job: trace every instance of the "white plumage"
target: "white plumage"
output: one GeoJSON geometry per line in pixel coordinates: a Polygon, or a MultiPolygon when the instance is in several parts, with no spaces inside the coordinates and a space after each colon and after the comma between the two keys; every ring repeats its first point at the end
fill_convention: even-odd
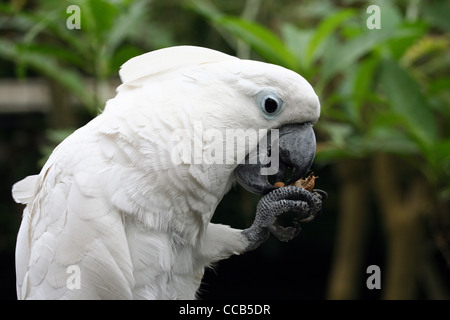
{"type": "MultiPolygon", "coordinates": [[[[171,153],[178,142],[173,139],[174,131],[182,129],[194,139],[200,139],[206,149],[221,141],[205,141],[194,134],[194,122],[200,122],[204,128],[220,128],[271,129],[287,123],[316,122],[320,111],[317,97],[309,84],[299,75],[281,67],[259,62],[242,60],[205,48],[183,46],[159,50],[136,57],[124,64],[120,71],[122,82],[115,97],[107,102],[104,112],[63,141],[54,151],[40,173],[26,178],[13,186],[13,198],[26,205],[17,241],[16,258],[18,299],[194,299],[205,268],[213,262],[244,251],[249,241],[239,230],[209,222],[217,206],[234,181],[234,170],[237,164],[173,163],[171,153]],[[279,116],[270,120],[262,116],[253,98],[260,90],[269,88],[284,100],[285,108],[279,116]],[[80,271],[80,288],[68,288],[68,266],[77,266],[80,271]]],[[[253,148],[258,141],[252,141],[253,148]]]]}

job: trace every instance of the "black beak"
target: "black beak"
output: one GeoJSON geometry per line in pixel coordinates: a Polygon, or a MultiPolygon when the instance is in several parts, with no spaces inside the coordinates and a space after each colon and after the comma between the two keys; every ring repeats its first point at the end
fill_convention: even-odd
{"type": "Polygon", "coordinates": [[[239,165],[235,170],[237,180],[242,187],[253,193],[264,195],[277,188],[269,182],[269,177],[274,182],[279,181],[289,185],[304,176],[310,168],[315,157],[316,141],[311,122],[302,124],[293,124],[282,126],[278,132],[278,139],[274,139],[271,131],[267,136],[267,148],[261,148],[261,142],[258,148],[257,163],[249,163],[249,157],[248,155],[244,163],[239,165]],[[270,158],[270,163],[259,160],[270,158]],[[266,155],[261,157],[260,153],[266,153],[266,155]]]}

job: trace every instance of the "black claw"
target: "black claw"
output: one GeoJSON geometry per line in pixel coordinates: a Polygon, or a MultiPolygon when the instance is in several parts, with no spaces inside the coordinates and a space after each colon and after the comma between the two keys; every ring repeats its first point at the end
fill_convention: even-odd
{"type": "Polygon", "coordinates": [[[319,196],[322,201],[326,200],[328,197],[327,193],[325,191],[318,189],[313,189],[312,192],[313,193],[319,196]]]}
{"type": "Polygon", "coordinates": [[[293,238],[297,237],[300,234],[301,228],[300,224],[296,221],[294,221],[292,222],[294,230],[293,238]]]}
{"type": "Polygon", "coordinates": [[[286,242],[291,240],[296,237],[299,233],[300,231],[300,227],[298,223],[294,222],[293,221],[293,226],[288,227],[284,227],[278,224],[280,223],[276,222],[270,226],[270,230],[273,235],[277,237],[280,241],[286,242]]]}

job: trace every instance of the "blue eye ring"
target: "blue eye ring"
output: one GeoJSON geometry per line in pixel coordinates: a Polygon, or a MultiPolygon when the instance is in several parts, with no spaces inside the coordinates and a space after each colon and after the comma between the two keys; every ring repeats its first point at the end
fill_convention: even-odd
{"type": "Polygon", "coordinates": [[[275,117],[282,111],[283,107],[283,101],[273,91],[263,90],[256,95],[256,99],[259,106],[263,114],[266,119],[271,119],[275,117]]]}

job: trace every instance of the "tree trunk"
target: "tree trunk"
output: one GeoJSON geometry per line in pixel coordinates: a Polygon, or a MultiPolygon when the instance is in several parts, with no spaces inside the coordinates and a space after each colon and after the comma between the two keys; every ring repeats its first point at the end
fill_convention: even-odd
{"type": "Polygon", "coordinates": [[[340,182],[339,211],[338,229],[334,257],[328,291],[327,295],[329,299],[356,299],[358,296],[358,289],[360,285],[361,277],[364,273],[362,266],[367,237],[366,238],[369,215],[368,195],[367,171],[367,167],[362,160],[346,160],[337,164],[337,174],[340,182]]]}
{"type": "Polygon", "coordinates": [[[384,276],[384,283],[382,287],[382,299],[413,299],[417,297],[417,288],[418,278],[425,256],[424,246],[425,242],[424,228],[421,219],[427,200],[425,188],[426,184],[419,178],[414,177],[407,187],[402,188],[400,184],[396,164],[393,157],[385,154],[379,154],[374,157],[373,166],[373,178],[387,236],[387,259],[386,272],[381,271],[384,276]]]}
{"type": "Polygon", "coordinates": [[[50,128],[55,129],[59,129],[74,128],[77,124],[75,113],[73,108],[71,105],[69,95],[67,91],[58,83],[51,80],[49,82],[49,86],[51,97],[51,102],[49,111],[48,115],[50,128]]]}

